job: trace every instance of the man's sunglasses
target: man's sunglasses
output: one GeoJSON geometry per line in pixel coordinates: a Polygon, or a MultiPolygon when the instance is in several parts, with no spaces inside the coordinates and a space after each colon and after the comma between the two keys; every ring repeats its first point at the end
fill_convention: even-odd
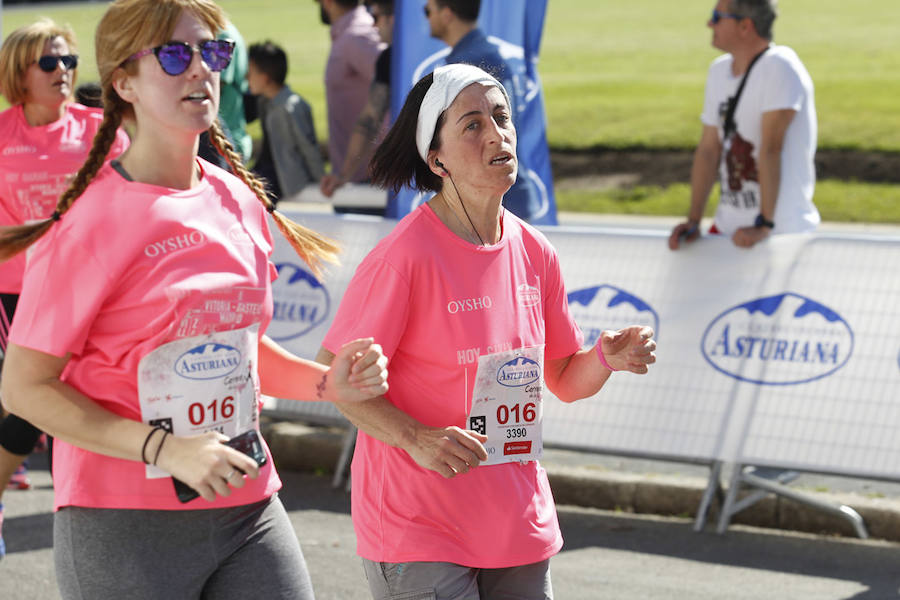
{"type": "Polygon", "coordinates": [[[57,69],[59,62],[62,62],[64,70],[76,69],[78,62],[78,55],[45,55],[40,57],[37,63],[40,69],[45,72],[50,73],[54,72],[57,69]]]}
{"type": "Polygon", "coordinates": [[[715,8],[712,12],[712,15],[710,21],[713,25],[717,24],[723,19],[727,18],[731,18],[736,20],[740,20],[746,17],[731,13],[718,12],[715,8]]]}
{"type": "Polygon", "coordinates": [[[153,48],[142,50],[129,57],[126,62],[136,60],[151,53],[155,54],[158,62],[163,71],[169,75],[176,76],[185,72],[190,65],[195,50],[199,50],[202,59],[211,71],[217,72],[223,70],[230,64],[234,48],[234,42],[230,40],[208,40],[199,44],[199,49],[185,42],[172,41],[153,48]]]}

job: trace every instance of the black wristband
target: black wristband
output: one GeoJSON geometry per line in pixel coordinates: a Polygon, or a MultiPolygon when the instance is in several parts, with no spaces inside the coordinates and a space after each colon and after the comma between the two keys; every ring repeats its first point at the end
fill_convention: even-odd
{"type": "Polygon", "coordinates": [[[141,450],[141,457],[144,464],[150,464],[146,457],[145,453],[148,446],[150,440],[157,431],[164,430],[164,428],[157,425],[150,431],[146,437],[141,450]]]}
{"type": "Polygon", "coordinates": [[[760,228],[765,227],[771,229],[775,228],[775,224],[773,221],[766,219],[761,213],[757,215],[754,224],[754,228],[760,228]]]}
{"type": "Polygon", "coordinates": [[[169,431],[164,429],[164,433],[153,460],[152,465],[155,466],[157,465],[157,461],[159,457],[164,443],[167,437],[170,433],[169,431]]]}

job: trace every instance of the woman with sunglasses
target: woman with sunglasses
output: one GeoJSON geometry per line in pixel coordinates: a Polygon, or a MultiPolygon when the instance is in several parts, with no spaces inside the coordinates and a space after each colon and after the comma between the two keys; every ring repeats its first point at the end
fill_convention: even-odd
{"type": "MultiPolygon", "coordinates": [[[[73,101],[78,59],[74,34],[71,29],[59,26],[47,18],[11,32],[0,48],[0,92],[12,106],[0,114],[0,226],[16,225],[50,216],[71,175],[75,173],[87,157],[93,137],[102,121],[102,111],[78,104],[73,101]]],[[[16,487],[26,489],[28,484],[23,461],[36,445],[42,432],[17,416],[11,415],[0,421],[0,498],[14,474],[16,487]]],[[[0,349],[5,350],[9,323],[13,317],[22,283],[26,257],[22,254],[0,265],[0,299],[2,306],[0,317],[0,349]]],[[[127,146],[127,136],[120,130],[109,153],[114,157],[127,146]]],[[[0,559],[5,552],[2,534],[2,502],[0,502],[0,559]]]]}
{"type": "Polygon", "coordinates": [[[273,247],[266,212],[314,270],[337,250],[332,242],[276,213],[259,182],[248,173],[216,122],[220,71],[229,64],[232,45],[215,39],[226,18],[211,0],[117,0],[110,5],[96,30],[96,50],[105,115],[88,158],[58,202],[51,218],[0,233],[0,258],[31,246],[17,319],[12,328],[0,392],[6,406],[56,436],[54,546],[57,579],[63,598],[313,598],[301,549],[277,493],[281,484],[264,442],[257,440],[247,455],[222,442],[257,431],[261,393],[282,398],[355,402],[386,391],[385,358],[369,338],[343,345],[331,369],[290,355],[262,334],[273,313],[271,280],[278,274],[268,259],[273,247]],[[235,170],[232,175],[196,157],[198,137],[205,130],[235,170]],[[122,120],[130,122],[132,145],[118,160],[102,165],[122,120]],[[176,479],[201,496],[185,503],[176,492],[176,479]]]}

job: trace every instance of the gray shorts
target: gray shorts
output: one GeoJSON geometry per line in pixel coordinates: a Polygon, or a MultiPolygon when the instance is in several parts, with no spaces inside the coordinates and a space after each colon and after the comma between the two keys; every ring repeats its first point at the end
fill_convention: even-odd
{"type": "Polygon", "coordinates": [[[58,583],[63,600],[147,600],[163,598],[174,600],[276,598],[313,600],[312,586],[300,547],[286,511],[277,496],[257,503],[235,508],[178,511],[99,509],[68,507],[59,510],[54,517],[54,556],[58,583]]]}
{"type": "Polygon", "coordinates": [[[473,568],[445,562],[383,563],[362,559],[372,597],[376,600],[553,600],[549,563],[549,559],[537,563],[514,567],[493,569],[473,568]]]}

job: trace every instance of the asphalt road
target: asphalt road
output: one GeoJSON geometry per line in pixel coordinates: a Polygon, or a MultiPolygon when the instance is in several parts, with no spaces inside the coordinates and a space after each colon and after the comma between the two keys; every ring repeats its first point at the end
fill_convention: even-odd
{"type": "MultiPolygon", "coordinates": [[[[551,562],[556,599],[561,600],[627,599],[716,599],[867,600],[900,598],[900,572],[897,568],[900,544],[851,540],[733,527],[725,537],[710,533],[695,534],[688,520],[627,515],[589,509],[562,506],[558,510],[566,542],[563,551],[551,562]]],[[[294,472],[281,472],[286,485],[281,494],[305,553],[319,600],[351,600],[368,598],[364,575],[354,550],[355,544],[349,513],[349,495],[331,488],[329,478],[294,472]]],[[[35,487],[29,491],[8,491],[4,496],[6,518],[3,529],[9,552],[0,563],[0,600],[48,600],[58,598],[52,564],[52,496],[49,474],[39,465],[31,472],[35,487]]]]}

